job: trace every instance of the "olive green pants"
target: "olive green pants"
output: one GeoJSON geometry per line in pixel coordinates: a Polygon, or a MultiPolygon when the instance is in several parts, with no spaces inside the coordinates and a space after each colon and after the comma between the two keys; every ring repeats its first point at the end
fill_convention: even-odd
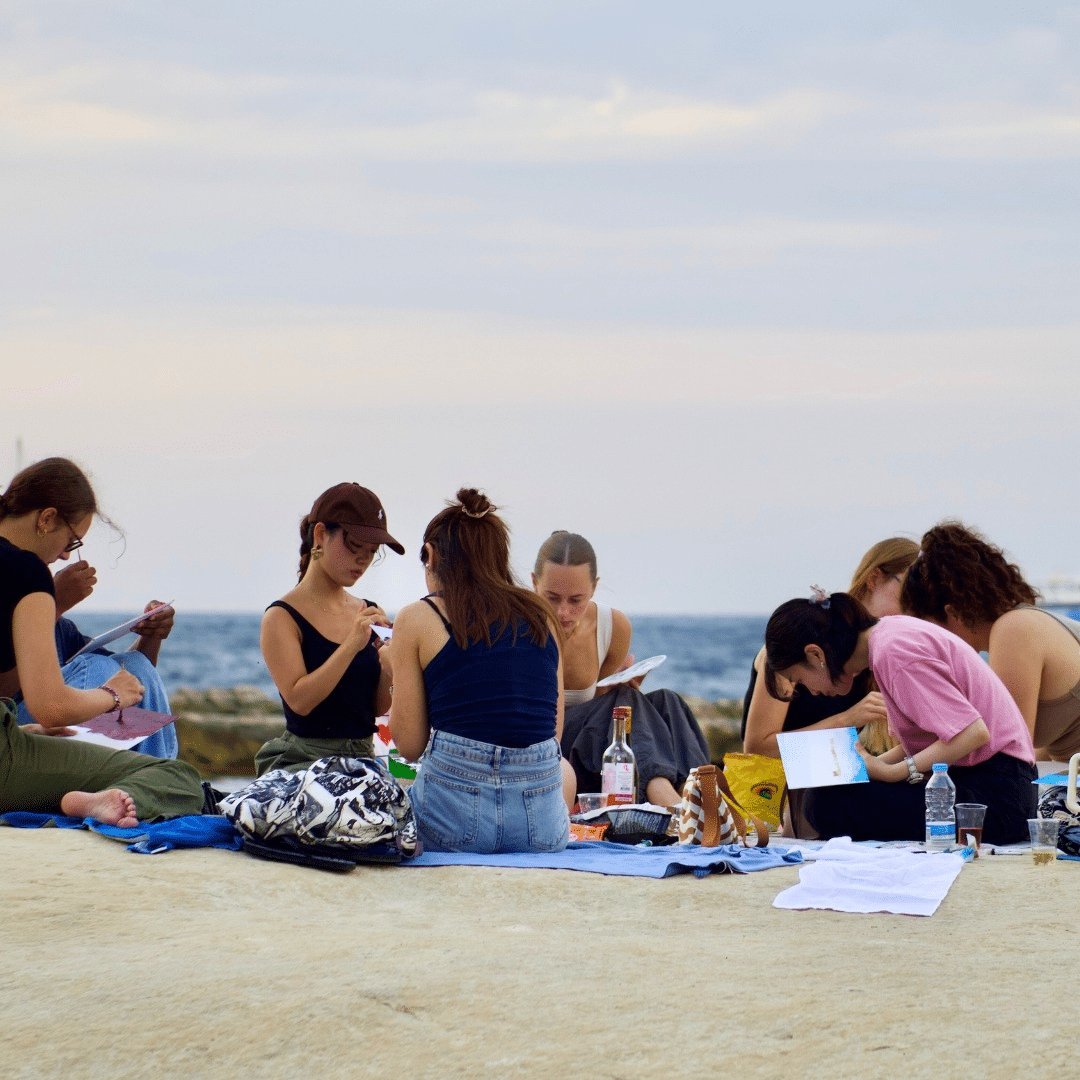
{"type": "Polygon", "coordinates": [[[60,814],[61,798],[71,791],[96,792],[117,787],[134,799],[138,820],[147,823],[202,812],[203,803],[201,779],[188,763],[152,757],[125,750],[116,750],[66,737],[28,734],[18,726],[13,702],[0,698],[0,813],[18,810],[60,814]]]}
{"type": "Polygon", "coordinates": [[[308,739],[286,731],[282,735],[265,743],[255,755],[256,776],[260,776],[274,769],[283,769],[290,772],[296,772],[306,769],[315,761],[325,757],[335,756],[358,757],[372,757],[374,752],[373,736],[361,739],[308,739]]]}

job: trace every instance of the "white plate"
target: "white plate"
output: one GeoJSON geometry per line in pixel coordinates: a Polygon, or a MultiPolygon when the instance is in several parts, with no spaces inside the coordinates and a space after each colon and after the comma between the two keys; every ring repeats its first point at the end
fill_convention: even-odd
{"type": "Polygon", "coordinates": [[[596,683],[597,687],[603,687],[617,685],[647,674],[665,662],[667,658],[663,653],[640,661],[625,670],[617,672],[596,683]]]}

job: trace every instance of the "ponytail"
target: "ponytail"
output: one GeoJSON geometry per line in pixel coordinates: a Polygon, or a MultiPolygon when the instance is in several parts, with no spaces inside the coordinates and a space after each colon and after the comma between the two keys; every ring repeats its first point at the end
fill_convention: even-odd
{"type": "Polygon", "coordinates": [[[879,621],[869,614],[860,602],[847,593],[837,592],[824,599],[793,599],[781,605],[768,620],[765,636],[765,664],[764,673],[766,689],[772,697],[782,700],[791,700],[780,692],[777,683],[778,673],[806,662],[806,647],[814,643],[822,650],[830,679],[834,682],[842,676],[844,667],[855,651],[861,633],[879,621]]]}

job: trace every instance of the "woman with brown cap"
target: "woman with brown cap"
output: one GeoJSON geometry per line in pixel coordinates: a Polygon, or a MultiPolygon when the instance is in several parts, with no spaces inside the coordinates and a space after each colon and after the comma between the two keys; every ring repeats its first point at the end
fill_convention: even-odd
{"type": "Polygon", "coordinates": [[[255,756],[257,774],[274,769],[301,770],[320,758],[330,756],[371,757],[377,716],[387,713],[390,705],[390,669],[382,664],[374,625],[390,625],[384,611],[370,600],[356,598],[348,591],[371,565],[382,544],[403,555],[404,547],[388,533],[383,505],[373,492],[355,483],[341,483],[323,492],[300,524],[301,543],[298,585],[266,609],[262,624],[260,644],[264,660],[280,694],[286,718],[286,734],[265,744],[255,756]]]}

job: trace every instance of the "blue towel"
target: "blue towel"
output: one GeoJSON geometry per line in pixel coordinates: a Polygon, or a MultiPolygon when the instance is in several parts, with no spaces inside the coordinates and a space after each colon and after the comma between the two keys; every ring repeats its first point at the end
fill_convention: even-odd
{"type": "Polygon", "coordinates": [[[570,842],[565,851],[556,853],[510,853],[486,854],[430,852],[401,862],[402,866],[478,865],[507,867],[565,869],[611,875],[661,878],[685,871],[702,878],[712,872],[750,872],[803,862],[802,852],[789,848],[744,848],[734,845],[710,847],[672,845],[659,847],[630,846],[601,841],[570,842]]]}
{"type": "Polygon", "coordinates": [[[242,846],[240,835],[224,816],[191,815],[151,824],[143,824],[130,828],[121,828],[104,824],[91,818],[82,819],[42,813],[22,812],[10,812],[0,816],[0,824],[21,828],[57,827],[62,828],[87,828],[115,840],[129,841],[128,850],[139,853],[152,854],[180,848],[216,847],[231,850],[240,850],[242,846]]]}
{"type": "Polygon", "coordinates": [[[54,827],[72,829],[85,827],[82,819],[62,815],[20,811],[13,811],[0,815],[0,825],[4,825],[17,828],[31,828],[54,827]]]}

